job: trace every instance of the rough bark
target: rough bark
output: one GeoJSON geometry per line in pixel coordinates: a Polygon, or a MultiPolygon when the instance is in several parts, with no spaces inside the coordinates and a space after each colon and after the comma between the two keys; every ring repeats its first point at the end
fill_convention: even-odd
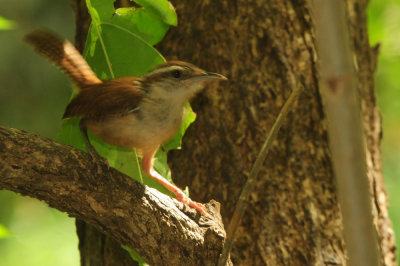
{"type": "Polygon", "coordinates": [[[384,265],[396,265],[396,251],[394,233],[387,208],[388,202],[388,196],[384,184],[384,180],[382,170],[382,163],[380,145],[382,134],[382,126],[381,117],[377,105],[375,94],[374,79],[374,75],[377,64],[377,59],[379,51],[379,45],[375,47],[370,47],[369,45],[365,11],[367,7],[368,1],[353,1],[348,3],[348,14],[353,43],[353,50],[356,61],[356,65],[359,76],[359,87],[362,103],[362,112],[364,120],[364,131],[366,139],[367,149],[367,168],[372,194],[372,203],[374,220],[381,245],[380,246],[383,257],[384,265]]]}
{"type": "MultiPolygon", "coordinates": [[[[207,216],[202,216],[192,209],[155,190],[145,186],[111,168],[92,160],[89,154],[51,140],[18,130],[0,127],[0,188],[9,190],[45,201],[51,206],[96,227],[99,231],[112,237],[117,241],[100,247],[117,247],[109,250],[103,250],[100,257],[96,260],[86,256],[95,265],[125,265],[120,257],[115,260],[122,264],[113,264],[112,258],[119,255],[113,251],[119,249],[120,244],[126,245],[137,251],[143,259],[152,265],[163,265],[167,262],[171,265],[213,265],[217,262],[225,237],[225,233],[219,212],[219,205],[214,202],[206,205],[209,210],[207,216]]],[[[80,243],[89,246],[95,246],[94,250],[99,249],[96,245],[99,241],[88,243],[80,243]]],[[[88,248],[84,250],[91,252],[88,248]]]]}
{"type": "MultiPolygon", "coordinates": [[[[180,186],[189,186],[193,200],[204,201],[213,198],[220,202],[224,224],[228,223],[240,192],[253,162],[268,131],[290,90],[286,78],[287,69],[282,66],[278,54],[284,55],[290,63],[290,68],[307,87],[297,106],[281,129],[280,134],[265,163],[265,167],[258,181],[257,190],[252,195],[231,255],[233,262],[239,265],[303,265],[346,264],[346,251],[342,234],[342,224],[336,193],[326,129],[326,120],[318,89],[318,74],[313,21],[309,1],[227,1],[201,1],[177,0],[173,2],[179,16],[179,26],[169,32],[159,48],[167,58],[177,57],[194,63],[205,69],[228,75],[230,82],[208,89],[193,101],[192,107],[199,115],[184,137],[182,150],[169,153],[173,178],[180,186]]],[[[373,76],[376,65],[377,50],[369,46],[366,25],[366,1],[346,1],[350,32],[359,79],[367,147],[368,176],[370,181],[374,220],[382,251],[382,261],[384,265],[395,265],[394,237],[387,211],[387,198],[382,176],[380,151],[381,125],[374,92],[373,76]]]]}

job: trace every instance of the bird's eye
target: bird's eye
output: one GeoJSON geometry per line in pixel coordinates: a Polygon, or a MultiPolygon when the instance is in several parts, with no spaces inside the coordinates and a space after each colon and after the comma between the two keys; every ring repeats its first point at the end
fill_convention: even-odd
{"type": "Polygon", "coordinates": [[[180,78],[182,74],[181,71],[177,70],[173,70],[175,71],[172,71],[172,76],[175,78],[180,78]]]}

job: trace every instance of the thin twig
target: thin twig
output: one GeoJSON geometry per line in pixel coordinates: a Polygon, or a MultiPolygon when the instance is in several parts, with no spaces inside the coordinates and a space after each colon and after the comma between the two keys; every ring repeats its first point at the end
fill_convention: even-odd
{"type": "Polygon", "coordinates": [[[289,69],[288,74],[288,83],[294,89],[278,115],[261,149],[251,170],[250,175],[242,191],[238,201],[230,223],[227,230],[227,237],[217,266],[225,266],[231,249],[236,231],[242,219],[245,208],[245,204],[251,192],[254,188],[254,184],[257,178],[258,174],[267,155],[272,143],[275,139],[280,128],[283,120],[292,109],[303,89],[302,85],[300,83],[297,85],[293,74],[289,69]]]}

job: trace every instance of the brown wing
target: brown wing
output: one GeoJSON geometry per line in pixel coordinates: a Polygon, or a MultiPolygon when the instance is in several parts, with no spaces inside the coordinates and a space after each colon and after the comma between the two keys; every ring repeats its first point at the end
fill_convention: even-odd
{"type": "Polygon", "coordinates": [[[133,77],[125,77],[117,79],[105,81],[101,84],[96,84],[85,88],[73,99],[67,107],[63,117],[63,119],[78,116],[82,116],[87,118],[100,119],[110,116],[117,115],[123,115],[133,111],[137,108],[139,103],[143,96],[142,90],[138,89],[140,85],[140,79],[133,77]]]}
{"type": "Polygon", "coordinates": [[[81,88],[89,85],[101,83],[85,60],[72,44],[68,40],[63,40],[51,32],[43,30],[37,30],[25,36],[25,40],[34,47],[36,51],[47,58],[59,67],[81,88]]]}

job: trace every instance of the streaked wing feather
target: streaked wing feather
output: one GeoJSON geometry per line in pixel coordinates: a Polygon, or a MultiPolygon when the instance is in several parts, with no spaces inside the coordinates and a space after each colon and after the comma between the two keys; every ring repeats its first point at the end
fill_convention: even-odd
{"type": "Polygon", "coordinates": [[[101,84],[95,84],[84,89],[73,99],[67,107],[63,117],[64,119],[79,116],[95,119],[101,119],[110,116],[128,114],[138,107],[139,103],[143,96],[142,92],[138,87],[138,83],[140,79],[132,77],[126,77],[113,80],[105,81],[101,84]]]}

